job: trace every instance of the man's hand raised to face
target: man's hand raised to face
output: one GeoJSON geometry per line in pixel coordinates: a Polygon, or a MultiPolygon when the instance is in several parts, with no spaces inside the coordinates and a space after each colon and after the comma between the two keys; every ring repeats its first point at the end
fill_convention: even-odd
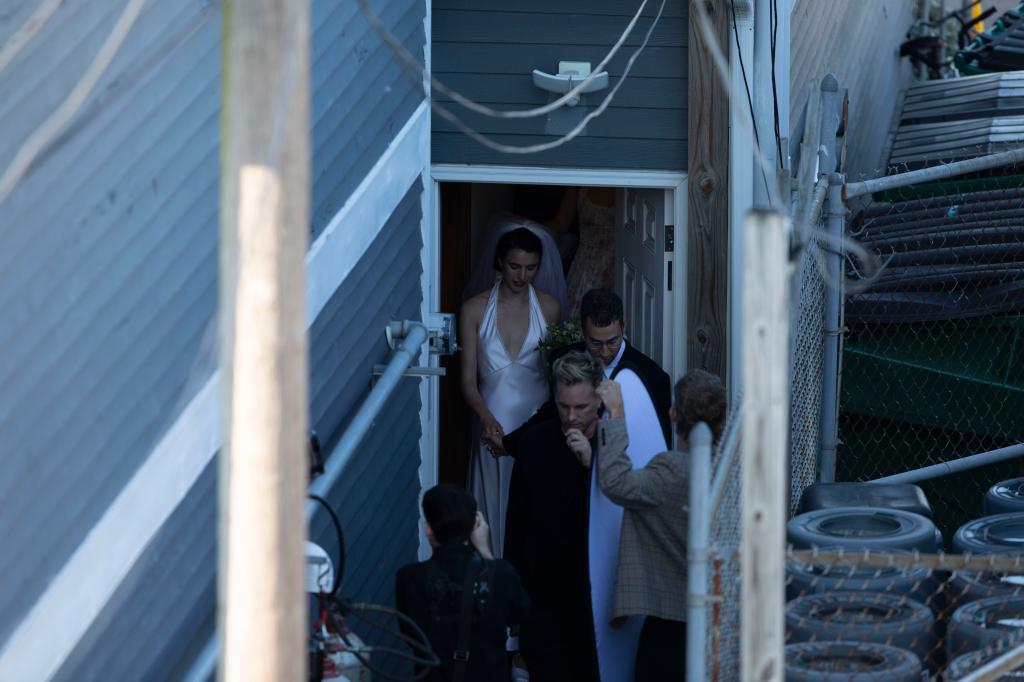
{"type": "Polygon", "coordinates": [[[591,464],[592,452],[591,446],[589,441],[583,433],[578,429],[572,428],[565,432],[566,444],[576,457],[582,466],[589,468],[591,464]]]}
{"type": "Polygon", "coordinates": [[[609,379],[604,379],[596,390],[604,405],[608,418],[613,419],[620,419],[624,418],[624,406],[621,391],[621,387],[619,383],[609,379]]]}

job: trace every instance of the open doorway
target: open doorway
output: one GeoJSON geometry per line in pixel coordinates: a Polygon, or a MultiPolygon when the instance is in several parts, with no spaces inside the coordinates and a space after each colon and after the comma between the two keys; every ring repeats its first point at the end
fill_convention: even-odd
{"type": "MultiPolygon", "coordinates": [[[[437,267],[434,280],[441,310],[458,313],[465,298],[478,292],[467,291],[473,266],[487,255],[479,253],[493,217],[505,211],[520,215],[551,228],[566,275],[578,268],[594,269],[592,248],[594,220],[607,219],[615,236],[604,241],[601,268],[609,268],[607,283],[623,298],[628,325],[627,339],[659,363],[674,377],[681,372],[685,353],[677,349],[674,340],[684,338],[684,276],[680,246],[685,243],[683,232],[673,216],[685,216],[683,175],[662,174],[646,185],[637,177],[626,187],[607,177],[608,182],[582,182],[565,172],[547,182],[522,182],[527,176],[508,178],[513,182],[484,181],[455,172],[449,181],[435,169],[437,267]]],[[[469,465],[472,413],[461,396],[460,355],[441,359],[447,375],[440,381],[437,400],[438,429],[436,459],[438,481],[465,485],[469,465]]],[[[569,289],[570,303],[586,292],[569,289]]]]}

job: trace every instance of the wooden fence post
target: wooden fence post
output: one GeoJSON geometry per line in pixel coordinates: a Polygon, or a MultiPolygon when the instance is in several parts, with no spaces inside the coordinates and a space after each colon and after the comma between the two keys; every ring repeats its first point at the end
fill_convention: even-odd
{"type": "Polygon", "coordinates": [[[742,516],[741,565],[741,679],[767,682],[784,680],[784,577],[787,488],[789,393],[788,377],[789,289],[791,269],[786,219],[774,212],[752,211],[746,218],[744,229],[745,244],[743,358],[742,516]]]}
{"type": "Polygon", "coordinates": [[[284,0],[225,1],[222,26],[223,38],[221,240],[221,363],[223,388],[224,445],[220,463],[219,629],[221,646],[221,679],[240,682],[304,680],[307,656],[304,587],[305,496],[308,471],[308,358],[304,272],[309,230],[309,3],[284,0]]]}

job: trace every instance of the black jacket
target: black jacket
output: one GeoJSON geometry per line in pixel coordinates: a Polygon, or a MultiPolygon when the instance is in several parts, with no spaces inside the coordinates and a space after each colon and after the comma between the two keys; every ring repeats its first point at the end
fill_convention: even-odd
{"type": "Polygon", "coordinates": [[[528,427],[521,436],[521,450],[513,469],[509,491],[504,556],[516,569],[530,598],[534,617],[567,616],[571,620],[590,611],[590,595],[587,541],[590,470],[583,467],[566,445],[559,421],[553,420],[528,427]]]}
{"type": "MultiPolygon", "coordinates": [[[[625,349],[619,362],[611,376],[613,380],[617,374],[624,369],[629,369],[635,372],[645,387],[653,403],[668,449],[672,446],[669,410],[672,404],[671,383],[668,375],[656,362],[624,341],[625,349]]],[[[510,455],[517,456],[522,451],[521,436],[526,428],[558,417],[557,409],[552,395],[523,426],[504,437],[503,442],[510,455]]],[[[571,351],[587,351],[582,341],[552,351],[549,358],[551,362],[571,351]]]]}
{"type": "MultiPolygon", "coordinates": [[[[458,628],[462,607],[461,597],[469,559],[474,551],[466,541],[446,544],[435,549],[430,560],[402,566],[396,577],[396,607],[413,619],[425,632],[441,664],[426,679],[430,682],[446,682],[452,678],[453,656],[458,640],[458,628]]],[[[490,682],[507,679],[506,628],[520,625],[528,608],[528,600],[515,569],[507,561],[494,560],[493,584],[479,591],[482,596],[475,605],[465,682],[490,682]]],[[[414,636],[409,627],[403,625],[404,634],[414,636]]]]}

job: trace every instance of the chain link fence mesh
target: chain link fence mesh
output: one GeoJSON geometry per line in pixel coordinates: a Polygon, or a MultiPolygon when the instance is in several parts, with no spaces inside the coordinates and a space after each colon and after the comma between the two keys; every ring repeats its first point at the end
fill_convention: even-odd
{"type": "Polygon", "coordinates": [[[812,241],[802,249],[795,267],[793,324],[791,332],[791,394],[790,427],[791,439],[790,492],[789,509],[791,514],[796,512],[802,491],[817,480],[818,454],[820,450],[820,418],[821,414],[824,306],[826,287],[822,272],[823,254],[821,245],[816,241],[812,241]]]}
{"type": "MultiPolygon", "coordinates": [[[[740,659],[741,564],[739,558],[742,524],[742,502],[740,454],[740,407],[738,403],[731,411],[713,467],[713,490],[722,490],[717,505],[711,510],[709,583],[707,589],[712,604],[707,637],[708,675],[710,680],[738,680],[740,659]]],[[[790,514],[795,512],[804,489],[816,480],[820,435],[823,329],[825,283],[822,274],[822,247],[815,239],[800,251],[794,271],[791,342],[790,469],[790,514]]]]}
{"type": "MultiPolygon", "coordinates": [[[[938,183],[906,187],[877,196],[852,214],[848,234],[877,255],[885,266],[864,290],[846,298],[842,363],[837,481],[865,481],[1004,447],[1024,441],[1024,348],[1021,337],[1024,302],[1024,176],[1012,167],[938,183]]],[[[937,525],[948,539],[959,526],[981,515],[984,492],[996,482],[1023,474],[1017,459],[921,483],[935,510],[937,525]]]]}
{"type": "MultiPolygon", "coordinates": [[[[869,281],[849,262],[846,277],[861,281],[844,299],[837,481],[866,481],[1024,441],[1024,318],[1024,174],[1013,167],[948,181],[908,187],[875,196],[849,210],[847,234],[879,258],[884,267],[869,281]]],[[[1024,656],[1011,655],[1024,640],[1024,562],[985,552],[1024,550],[1024,513],[997,533],[979,532],[1002,546],[967,547],[976,556],[942,553],[966,551],[952,541],[957,530],[984,515],[984,495],[994,483],[1024,474],[1017,459],[922,483],[934,524],[930,544],[914,548],[852,553],[838,558],[791,550],[787,560],[787,679],[967,679],[987,665],[1001,670],[994,679],[1024,679],[1024,656]]],[[[793,281],[789,512],[796,515],[804,489],[816,481],[820,438],[824,297],[821,243],[813,241],[800,252],[793,281]]],[[[713,489],[723,491],[711,511],[707,669],[710,680],[739,680],[741,499],[739,439],[727,436],[715,460],[713,489]]],[[[837,544],[872,536],[876,531],[855,525],[837,530],[837,544]]],[[[734,409],[725,433],[738,429],[739,411],[734,409]]]]}
{"type": "MultiPolygon", "coordinates": [[[[966,560],[963,556],[913,553],[907,550],[892,549],[881,551],[824,552],[791,550],[786,557],[786,679],[918,681],[924,679],[961,680],[1024,644],[1024,563],[1004,555],[975,555],[966,560]]],[[[1012,657],[994,664],[997,674],[992,679],[1024,679],[1024,657],[1012,657]]]]}
{"type": "Polygon", "coordinates": [[[740,410],[738,404],[733,407],[724,430],[720,448],[713,461],[712,494],[720,491],[718,505],[713,498],[709,539],[709,567],[706,594],[710,596],[710,615],[708,622],[709,631],[706,638],[707,662],[706,670],[710,680],[734,680],[739,678],[740,641],[741,565],[738,559],[742,528],[740,448],[740,410]]]}

